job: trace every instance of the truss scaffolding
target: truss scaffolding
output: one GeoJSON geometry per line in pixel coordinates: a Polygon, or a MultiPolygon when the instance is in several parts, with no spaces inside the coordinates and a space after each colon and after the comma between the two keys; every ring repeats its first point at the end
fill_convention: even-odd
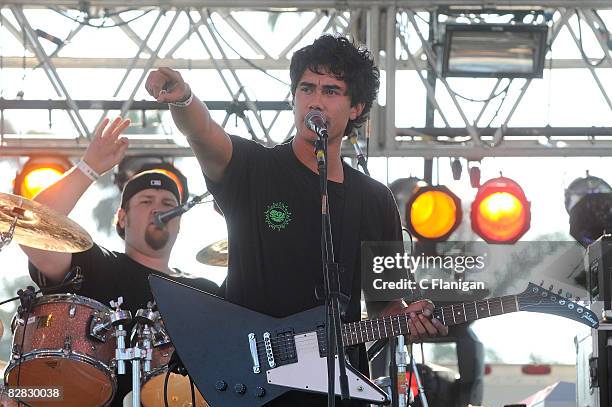
{"type": "MultiPolygon", "coordinates": [[[[110,112],[141,117],[142,129],[131,144],[130,154],[191,155],[190,150],[175,142],[177,135],[166,129],[160,132],[168,107],[146,99],[142,84],[150,70],[164,65],[190,73],[191,77],[214,74],[215,82],[205,89],[214,89],[214,97],[198,93],[224,126],[235,124],[240,131],[266,145],[276,144],[293,134],[289,90],[286,84],[291,53],[322,33],[344,34],[369,47],[383,72],[381,96],[372,109],[370,123],[362,132],[369,140],[369,156],[464,157],[475,160],[492,156],[612,156],[612,41],[606,23],[612,28],[612,1],[490,1],[484,2],[464,1],[360,1],[233,1],[231,9],[222,1],[72,1],[15,0],[0,1],[0,93],[8,84],[1,77],[22,72],[24,77],[43,71],[51,91],[44,97],[30,98],[5,92],[0,94],[0,155],[29,155],[53,152],[79,156],[97,124],[110,112]],[[457,81],[439,76],[441,33],[444,18],[472,18],[480,12],[490,14],[513,10],[544,17],[549,28],[545,79],[464,79],[457,81]],[[596,91],[588,101],[568,96],[554,102],[569,110],[576,104],[587,104],[604,117],[596,124],[554,126],[539,118],[540,127],[513,124],[518,112],[531,106],[543,90],[548,93],[548,104],[554,98],[551,77],[571,71],[585,73],[580,77],[596,91]],[[50,125],[62,114],[66,114],[73,128],[72,134],[33,135],[23,130],[15,131],[14,112],[48,111],[50,125]],[[114,41],[132,50],[132,57],[118,51],[113,56],[75,56],[67,50],[82,37],[106,30],[114,41]],[[109,79],[104,92],[86,99],[74,95],[82,90],[66,85],[81,72],[114,72],[116,79],[109,79]],[[276,32],[273,45],[254,32],[254,24],[244,17],[251,11],[266,15],[271,26],[283,16],[293,16],[292,32],[276,32]],[[271,100],[253,97],[249,89],[257,76],[284,88],[271,100]],[[62,38],[54,37],[52,19],[62,19],[70,29],[62,38]],[[433,125],[416,116],[411,111],[433,111],[433,125]],[[478,90],[468,96],[457,91],[457,86],[478,90]],[[158,116],[158,128],[151,126],[149,114],[158,116]],[[46,25],[41,13],[53,16],[46,25]],[[411,108],[418,102],[427,109],[411,108]]],[[[534,115],[547,110],[534,106],[534,115]]],[[[583,85],[565,83],[567,87],[583,85]]]]}

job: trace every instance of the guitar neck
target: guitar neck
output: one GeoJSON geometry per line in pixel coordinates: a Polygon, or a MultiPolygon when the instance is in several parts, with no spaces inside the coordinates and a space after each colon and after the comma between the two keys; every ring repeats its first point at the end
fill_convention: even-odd
{"type": "MultiPolygon", "coordinates": [[[[508,313],[520,311],[517,295],[512,295],[476,301],[445,306],[434,309],[433,316],[445,325],[450,326],[508,313]]],[[[409,333],[408,323],[410,316],[405,314],[401,314],[374,319],[343,324],[342,332],[344,344],[348,346],[409,333]]]]}

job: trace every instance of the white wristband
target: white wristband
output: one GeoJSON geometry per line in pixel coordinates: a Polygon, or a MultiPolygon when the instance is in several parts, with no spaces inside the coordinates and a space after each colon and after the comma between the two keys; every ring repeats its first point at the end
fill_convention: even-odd
{"type": "Polygon", "coordinates": [[[100,175],[89,166],[85,161],[81,160],[76,164],[76,167],[92,181],[96,181],[99,179],[100,175]]]}
{"type": "Polygon", "coordinates": [[[193,93],[190,89],[190,93],[189,96],[186,100],[182,101],[173,102],[169,102],[169,105],[177,107],[186,107],[190,105],[192,103],[193,99],[193,93]]]}

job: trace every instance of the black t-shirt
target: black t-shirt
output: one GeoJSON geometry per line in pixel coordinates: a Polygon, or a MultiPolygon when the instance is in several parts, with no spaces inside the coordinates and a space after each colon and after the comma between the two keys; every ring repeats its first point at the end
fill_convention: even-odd
{"type": "MultiPolygon", "coordinates": [[[[229,251],[229,265],[225,288],[225,299],[262,313],[278,317],[288,316],[322,304],[315,296],[315,287],[322,286],[321,221],[321,204],[318,174],[312,172],[297,159],[289,142],[268,149],[250,140],[230,135],[234,152],[221,182],[215,183],[205,177],[207,185],[225,216],[228,229],[229,251]]],[[[341,289],[350,299],[344,320],[348,322],[360,320],[361,279],[360,268],[360,244],[364,241],[402,241],[401,226],[396,204],[390,191],[386,186],[344,164],[344,183],[328,182],[329,202],[335,258],[346,270],[341,275],[341,289]]],[[[367,362],[361,346],[359,354],[349,351],[349,357],[355,367],[367,373],[367,362]]],[[[286,399],[278,399],[277,405],[301,405],[296,398],[290,402],[286,399]]],[[[311,399],[306,405],[313,406],[325,403],[325,398],[311,399]]]]}
{"type": "MultiPolygon", "coordinates": [[[[190,278],[178,276],[170,276],[166,274],[149,268],[135,261],[123,253],[111,251],[95,244],[92,248],[86,251],[72,254],[71,270],[80,270],[83,276],[83,281],[80,288],[65,291],[96,300],[109,307],[111,299],[116,301],[119,296],[123,297],[122,309],[131,311],[133,318],[138,309],[146,308],[149,301],[154,301],[148,281],[148,275],[157,274],[217,295],[219,287],[211,281],[201,278],[190,278]]],[[[110,406],[115,407],[122,406],[124,396],[132,390],[132,383],[130,363],[126,362],[126,374],[117,376],[118,385],[117,392],[110,406]]],[[[47,285],[45,279],[30,262],[29,266],[31,278],[44,290],[47,285]]],[[[129,341],[131,326],[126,327],[129,341]]],[[[130,344],[126,340],[126,347],[130,344]]]]}

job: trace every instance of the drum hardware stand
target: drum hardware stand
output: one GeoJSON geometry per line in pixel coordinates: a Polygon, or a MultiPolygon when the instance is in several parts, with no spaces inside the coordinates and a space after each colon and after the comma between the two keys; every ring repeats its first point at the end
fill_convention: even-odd
{"type": "Polygon", "coordinates": [[[116,311],[110,314],[112,323],[116,328],[115,335],[117,338],[117,348],[115,354],[115,359],[117,363],[117,370],[118,374],[126,374],[125,361],[131,361],[132,367],[132,407],[141,407],[140,398],[141,360],[144,360],[142,370],[146,373],[151,371],[153,330],[151,328],[159,318],[159,313],[152,311],[153,304],[148,302],[148,308],[138,310],[134,319],[135,325],[131,333],[131,338],[142,338],[142,347],[140,347],[141,343],[137,340],[132,347],[126,348],[125,339],[127,334],[124,328],[124,324],[132,320],[131,312],[119,309],[123,302],[123,298],[119,297],[117,301],[111,301],[111,305],[116,311]]]}
{"type": "MultiPolygon", "coordinates": [[[[392,400],[392,406],[397,407],[406,407],[411,405],[414,401],[411,388],[411,381],[406,380],[406,369],[408,365],[407,358],[407,353],[405,350],[405,339],[404,335],[398,335],[396,344],[392,338],[390,343],[392,354],[395,354],[395,359],[391,359],[390,372],[392,400]]],[[[425,394],[425,390],[420,377],[415,360],[411,353],[410,358],[410,364],[412,371],[411,376],[415,377],[417,384],[422,407],[429,407],[425,394]]]]}
{"type": "Polygon", "coordinates": [[[17,311],[19,318],[23,319],[25,315],[30,313],[32,304],[36,296],[37,292],[33,286],[27,286],[25,290],[21,289],[17,290],[18,297],[21,303],[17,311]]]}
{"type": "MultiPolygon", "coordinates": [[[[410,361],[411,359],[411,365],[412,373],[416,379],[419,395],[421,401],[421,405],[424,407],[428,407],[428,403],[425,392],[425,389],[422,383],[419,372],[418,371],[416,362],[414,358],[411,353],[410,361]]],[[[409,383],[408,385],[410,389],[411,388],[409,383]]]]}
{"type": "Polygon", "coordinates": [[[15,228],[18,220],[19,220],[20,216],[24,215],[25,209],[18,207],[13,207],[12,211],[14,215],[14,217],[9,228],[7,232],[0,232],[0,251],[6,246],[11,243],[14,233],[15,228]]]}
{"type": "Polygon", "coordinates": [[[402,334],[397,337],[397,344],[395,357],[396,357],[397,374],[398,394],[398,407],[403,407],[407,406],[410,400],[408,399],[410,393],[407,394],[407,390],[409,391],[410,387],[410,383],[406,384],[406,375],[407,357],[407,353],[404,348],[405,348],[404,337],[402,334]]]}
{"type": "Polygon", "coordinates": [[[132,318],[130,310],[121,310],[120,308],[123,303],[123,297],[119,297],[116,301],[110,301],[110,306],[116,310],[110,314],[112,325],[115,326],[115,335],[117,339],[117,348],[115,352],[115,358],[118,374],[126,374],[125,361],[132,361],[133,395],[133,407],[140,406],[140,354],[135,357],[134,352],[134,348],[126,348],[125,340],[126,336],[126,332],[123,325],[130,322],[132,318]]]}

